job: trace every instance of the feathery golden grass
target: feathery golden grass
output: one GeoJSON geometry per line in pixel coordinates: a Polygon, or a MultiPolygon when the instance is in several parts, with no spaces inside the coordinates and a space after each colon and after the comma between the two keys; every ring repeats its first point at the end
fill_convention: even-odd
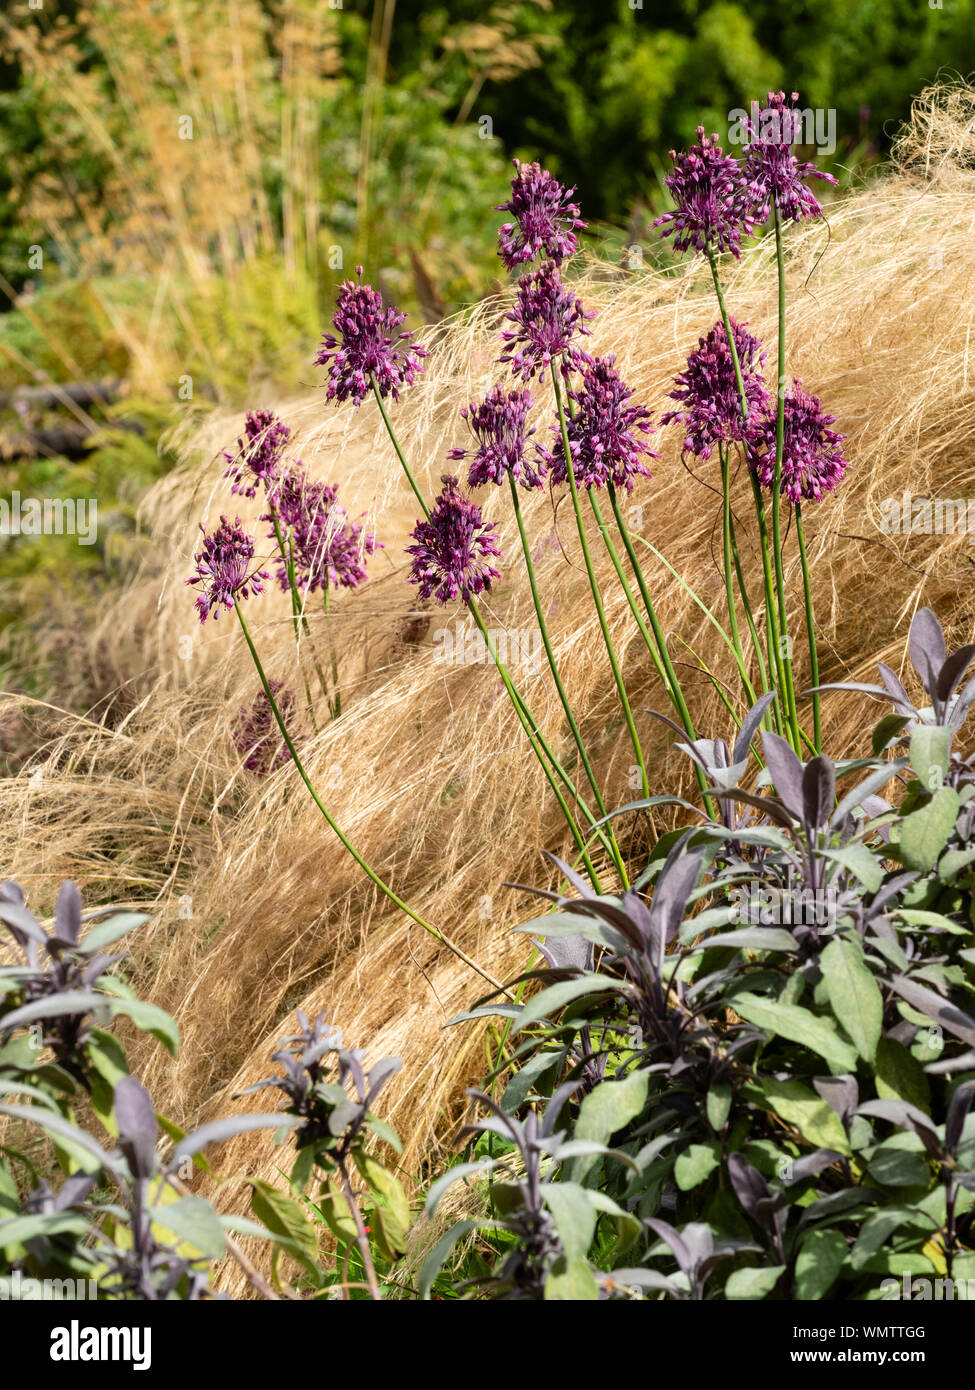
{"type": "MultiPolygon", "coordinates": [[[[183,466],[154,488],[143,509],[153,551],[135,583],[97,620],[88,641],[119,690],[111,727],[68,714],[41,758],[3,786],[5,870],[46,908],[61,878],[76,877],[90,899],[151,902],[154,921],[132,945],[139,990],[174,1013],[184,1036],[177,1064],[139,1043],[135,1056],[159,1106],[182,1125],[232,1107],[231,1095],[269,1070],[268,1057],[295,1006],[325,1013],[372,1056],[399,1054],[405,1066],[387,1092],[390,1119],[405,1139],[402,1169],[414,1178],[435,1162],[485,1061],[483,1030],[443,1025],[483,990],[479,978],[375,893],[335,841],[289,766],[260,782],[242,771],[229,732],[235,710],[255,695],[258,681],[232,614],[200,629],[185,582],[200,520],[238,511],[215,455],[236,438],[241,416],[222,413],[180,426],[183,466]]],[[[890,496],[966,496],[975,477],[975,364],[969,361],[975,293],[973,89],[925,93],[897,150],[898,167],[831,208],[829,221],[789,232],[789,369],[837,415],[852,466],[836,497],[806,509],[823,679],[871,679],[877,658],[901,670],[907,622],[919,605],[933,606],[954,643],[973,640],[975,598],[968,535],[898,536],[879,531],[880,502],[890,496]]],[[[420,639],[403,550],[416,510],[373,404],[337,412],[314,390],[274,405],[297,433],[297,451],[314,474],[338,482],[349,513],[367,510],[386,549],[372,560],[370,583],[336,603],[333,622],[342,679],[343,717],[304,734],[307,767],[337,820],[380,875],[494,975],[509,979],[527,960],[526,938],[509,933],[531,904],[504,880],[552,884],[540,846],[570,857],[571,841],[491,666],[437,664],[433,631],[462,622],[462,609],[434,610],[420,639]]],[[[718,468],[687,472],[673,428],[656,436],[662,457],[629,502],[632,529],[646,544],[646,570],[701,735],[731,734],[728,716],[697,664],[697,652],[739,697],[732,663],[708,616],[657,557],[658,550],[722,620],[718,468]]],[[[568,512],[542,496],[526,506],[557,657],[610,805],[632,800],[631,757],[568,512]]],[[[718,313],[699,264],[669,276],[590,269],[583,294],[597,310],[591,349],[616,353],[623,376],[659,414],[673,373],[718,313]]],[[[426,373],[392,413],[422,486],[432,493],[463,427],[456,411],[495,381],[500,302],[484,302],[436,338],[426,373]]],[[[593,545],[655,791],[691,791],[687,765],[647,711],[666,701],[601,546],[593,545]]],[[[512,632],[535,626],[507,492],[490,490],[485,509],[500,522],[505,578],[483,605],[490,625],[512,632]]],[[[768,343],[774,338],[774,253],[763,243],[726,274],[730,310],[768,343]]],[[[246,607],[268,673],[301,691],[287,599],[275,590],[246,607]]],[[[872,712],[858,696],[824,700],[824,745],[837,757],[868,749],[872,712]]],[[[567,754],[567,733],[549,677],[513,663],[516,677],[551,741],[567,754]]],[[[275,1177],[277,1156],[267,1137],[247,1135],[224,1152],[220,1170],[275,1177]]],[[[735,506],[754,599],[761,589],[746,480],[738,478],[735,506]]],[[[797,551],[790,536],[786,558],[793,633],[803,633],[797,551]]],[[[633,856],[665,823],[628,815],[622,823],[633,856]]],[[[324,618],[310,615],[313,644],[325,647],[324,618]]],[[[800,683],[806,675],[802,638],[796,644],[800,683]]]]}

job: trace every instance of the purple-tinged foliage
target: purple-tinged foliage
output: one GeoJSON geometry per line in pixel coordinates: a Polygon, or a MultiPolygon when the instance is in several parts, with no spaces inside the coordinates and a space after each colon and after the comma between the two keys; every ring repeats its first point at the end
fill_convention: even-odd
{"type": "Polygon", "coordinates": [[[675,209],[656,219],[654,225],[664,226],[663,237],[673,235],[675,250],[681,252],[692,248],[700,252],[731,252],[736,258],[740,256],[741,236],[750,234],[752,227],[748,209],[742,198],[742,172],[740,162],[724,152],[716,134],[707,135],[703,126],[697,129],[698,143],[685,152],[670,151],[674,169],[663,179],[675,202],[675,209]]]}
{"type": "Polygon", "coordinates": [[[498,360],[503,363],[510,363],[513,374],[527,382],[537,374],[544,374],[553,363],[560,360],[560,368],[566,377],[572,369],[580,369],[592,360],[575,342],[576,335],[590,335],[586,321],[595,316],[563,283],[556,265],[549,260],[518,282],[514,307],[504,317],[516,327],[502,330],[501,337],[507,349],[498,360]]]}
{"type": "Polygon", "coordinates": [[[525,488],[542,488],[546,467],[529,463],[525,456],[526,443],[535,433],[535,427],[527,427],[527,415],[534,402],[528,390],[507,390],[498,382],[481,403],[472,402],[460,412],[477,444],[475,449],[452,448],[447,457],[453,462],[471,458],[467,484],[473,488],[490,483],[501,485],[509,474],[525,488]]]}
{"type": "Polygon", "coordinates": [[[230,611],[238,598],[245,598],[263,591],[263,581],[269,578],[268,572],[260,569],[249,570],[255,554],[254,539],[244,532],[239,517],[232,524],[226,516],[221,516],[218,528],[209,534],[201,523],[203,540],[200,551],[194,556],[195,572],[185,583],[203,587],[195,600],[201,624],[212,614],[217,620],[221,605],[230,611]]]}
{"type": "Polygon", "coordinates": [[[743,422],[740,395],[724,322],[719,320],[688,357],[686,368],[674,378],[677,389],[669,393],[670,399],[679,402],[680,408],[661,415],[661,424],[679,423],[685,431],[683,451],[707,461],[716,445],[738,441],[750,444],[759,437],[764,427],[764,418],[773,405],[762,371],[767,354],[759,341],[747,331],[747,326],[730,319],[748,410],[747,428],[743,422]]]}
{"type": "MultiPolygon", "coordinates": [[[[819,501],[837,488],[849,465],[841,449],[845,436],[831,429],[836,417],[825,412],[819,399],[803,390],[801,381],[795,379],[785,401],[781,492],[793,505],[803,500],[819,501]]],[[[761,484],[770,489],[774,486],[776,453],[776,418],[771,406],[761,428],[752,439],[750,463],[761,484]]]]}
{"type": "Polygon", "coordinates": [[[566,189],[536,162],[524,163],[514,159],[516,172],[511,183],[511,199],[494,210],[511,212],[516,220],[502,225],[499,231],[499,254],[507,268],[514,269],[521,264],[543,257],[559,265],[577,252],[579,244],[575,232],[585,229],[586,223],[581,219],[579,207],[570,200],[575,188],[566,189]]]}
{"type": "Polygon", "coordinates": [[[484,521],[478,505],[462,495],[455,477],[444,475],[443,488],[432,509],[429,518],[418,521],[413,532],[414,544],[406,549],[413,558],[409,582],[418,584],[421,601],[434,597],[440,605],[459,598],[466,602],[470,597],[490,588],[493,581],[500,578],[500,572],[490,564],[490,557],[502,558],[493,535],[495,523],[484,521]]]}
{"type": "Polygon", "coordinates": [[[328,367],[327,400],[350,401],[357,407],[370,391],[373,381],[380,396],[398,400],[399,390],[412,384],[417,373],[423,370],[422,359],[428,355],[426,349],[414,341],[414,334],[408,330],[397,331],[407,316],[393,305],[384,307],[381,294],[362,281],[363,268],[356,267],[357,282],[350,280],[343,283],[339,292],[333,320],[334,333],[325,333],[315,364],[328,367]]]}
{"type": "MultiPolygon", "coordinates": [[[[566,422],[575,482],[582,488],[600,488],[611,484],[631,492],[635,476],[652,476],[642,459],[659,457],[642,437],[652,432],[651,414],[645,407],[628,404],[633,394],[615,369],[615,358],[611,355],[605,358],[595,358],[583,370],[581,387],[568,393],[576,408],[566,422]]],[[[553,484],[567,482],[565,451],[560,424],[551,427],[555,438],[551,451],[538,446],[539,457],[550,470],[553,484]]]]}
{"type": "MultiPolygon", "coordinates": [[[[232,727],[232,736],[235,747],[244,756],[243,765],[245,769],[262,777],[289,761],[292,755],[282,737],[265,691],[261,688],[250,706],[242,706],[235,716],[232,727]]],[[[270,680],[269,684],[272,694],[293,739],[290,723],[295,711],[295,698],[293,692],[286,689],[282,681],[270,680]]]]}
{"type": "Polygon", "coordinates": [[[796,159],[793,149],[801,129],[801,114],[797,107],[798,93],[792,92],[788,100],[784,91],[768,93],[767,105],[758,112],[757,120],[749,120],[749,141],[743,148],[744,197],[753,220],[758,224],[766,222],[775,206],[783,220],[799,221],[804,218],[822,216],[822,206],[804,181],[813,176],[836,186],[836,177],[819,170],[814,164],[796,159]]]}
{"type": "Polygon", "coordinates": [[[276,480],[278,467],[291,433],[290,428],[269,410],[262,409],[246,414],[244,437],[237,439],[237,452],[223,451],[228,466],[224,476],[233,479],[231,492],[252,499],[255,495],[259,484],[267,488],[276,480]]]}

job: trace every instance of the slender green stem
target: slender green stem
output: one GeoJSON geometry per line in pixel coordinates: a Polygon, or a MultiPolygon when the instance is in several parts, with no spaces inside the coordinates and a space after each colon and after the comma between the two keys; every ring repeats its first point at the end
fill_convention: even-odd
{"type": "Polygon", "coordinates": [[[430,510],[416,481],[394,431],[382,397],[371,374],[370,381],[374,395],[379,407],[386,430],[409,483],[423,511],[425,517],[429,518],[430,510]]]}
{"type": "MultiPolygon", "coordinates": [[[[596,802],[601,818],[605,818],[607,811],[579,729],[561,679],[552,647],[538,587],[529,543],[527,538],[517,484],[510,470],[508,475],[514,511],[518,527],[536,615],[542,640],[555,686],[596,802]]],[[[611,852],[623,885],[628,886],[629,881],[612,825],[609,830],[611,852]]]]}
{"type": "MultiPolygon", "coordinates": [[[[588,848],[555,777],[553,770],[535,745],[535,739],[541,737],[515,689],[505,665],[500,659],[490,634],[476,605],[469,600],[468,607],[486,643],[524,730],[537,754],[541,765],[558,802],[582,857],[588,874],[597,893],[602,892],[597,872],[588,853],[588,848]]],[[[589,812],[590,822],[594,819],[589,812]]]]}
{"type": "MultiPolygon", "coordinates": [[[[468,608],[486,641],[491,655],[532,747],[552,785],[580,851],[588,858],[588,851],[565,801],[549,774],[549,764],[585,815],[591,825],[595,825],[598,818],[592,814],[579,794],[574,784],[553,753],[540,728],[502,663],[488,633],[475,600],[469,598],[468,608]]],[[[372,385],[387,432],[413,491],[419,502],[425,517],[429,518],[430,510],[418,486],[400,445],[380,395],[373,380],[372,385]]],[[[602,843],[609,849],[609,842],[604,831],[600,829],[597,834],[602,843]]],[[[590,862],[586,867],[592,877],[596,874],[590,862]]]]}
{"type": "Polygon", "coordinates": [[[730,538],[733,561],[754,652],[758,663],[763,694],[770,690],[766,664],[761,645],[759,641],[756,625],[749,597],[740,556],[732,511],[730,518],[730,538]]]}
{"type": "Polygon", "coordinates": [[[774,214],[778,284],[778,325],[777,370],[778,374],[775,469],[772,496],[772,523],[776,589],[779,615],[779,640],[782,647],[782,662],[786,685],[786,694],[793,745],[797,754],[801,754],[801,741],[798,723],[786,603],[781,528],[781,497],[786,385],[786,289],[781,214],[775,205],[774,214]]]}
{"type": "Polygon", "coordinates": [[[741,642],[733,584],[732,526],[731,505],[730,462],[727,449],[720,442],[718,447],[722,478],[723,502],[723,565],[727,603],[732,640],[741,678],[750,706],[756,702],[756,694],[749,679],[741,642]]]}
{"type": "Polygon", "coordinates": [[[558,366],[553,362],[551,372],[564,450],[567,476],[585,565],[600,627],[609,658],[622,709],[640,774],[644,796],[649,797],[650,792],[645,763],[631,708],[610,632],[593,565],[576,483],[565,412],[558,377],[558,366]]]}
{"type": "Polygon", "coordinates": [[[341,697],[337,658],[331,630],[330,617],[330,591],[326,581],[323,596],[324,612],[326,616],[327,636],[333,683],[335,692],[334,700],[328,700],[333,719],[339,717],[341,713],[341,697]]]}
{"type": "MultiPolygon", "coordinates": [[[[760,487],[754,474],[749,468],[759,532],[765,596],[765,623],[769,672],[775,671],[775,686],[778,698],[773,704],[773,716],[777,727],[781,732],[782,724],[778,706],[781,702],[784,710],[787,706],[787,693],[780,644],[777,637],[778,623],[765,509],[760,487]]],[[[732,361],[742,414],[743,426],[748,420],[748,405],[737,348],[713,250],[709,245],[707,250],[715,291],[732,361]]]]}
{"type": "MultiPolygon", "coordinates": [[[[801,510],[801,504],[796,503],[794,512],[804,591],[805,615],[810,660],[811,684],[816,688],[819,684],[819,667],[818,652],[814,624],[811,586],[801,510]]],[[[820,753],[822,748],[821,703],[820,695],[817,690],[812,696],[813,706],[814,742],[816,754],[820,753]]]]}
{"type": "MultiPolygon", "coordinates": [[[[652,600],[634,545],[624,518],[615,487],[610,480],[608,491],[613,514],[641,595],[653,633],[653,646],[637,612],[634,599],[617,564],[623,586],[665,688],[690,740],[696,741],[696,732],[680,682],[670,656],[666,639],[652,600]]],[[[715,808],[706,793],[707,779],[695,763],[695,774],[709,815],[715,816],[715,808]]],[[[615,552],[597,502],[593,499],[593,507],[611,555],[615,560],[615,552]]]]}
{"type": "Polygon", "coordinates": [[[478,965],[452,940],[426,921],[402,900],[374,871],[350,842],[324,805],[309,777],[275,699],[239,603],[235,597],[234,604],[238,619],[270,707],[297,770],[315,804],[342,845],[375,886],[400,910],[449,949],[496,989],[503,989],[500,983],[478,965]]]}

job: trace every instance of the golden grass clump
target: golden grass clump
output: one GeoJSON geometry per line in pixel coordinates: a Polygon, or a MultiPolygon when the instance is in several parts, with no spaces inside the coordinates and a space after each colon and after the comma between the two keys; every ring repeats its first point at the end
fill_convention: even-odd
{"type": "MultiPolygon", "coordinates": [[[[405,1064],[383,1098],[405,1142],[403,1172],[421,1176],[451,1136],[468,1086],[485,1070],[484,1030],[443,1025],[483,991],[480,979],[373,891],[333,838],[289,765],[261,782],[243,772],[229,733],[234,712],[255,695],[258,681],[232,614],[200,629],[185,585],[200,519],[257,507],[230,497],[216,454],[239,434],[240,413],[188,417],[177,432],[184,464],[151,491],[142,511],[152,550],[134,584],[100,615],[88,639],[120,691],[113,727],[70,715],[32,766],[4,783],[3,861],[39,906],[50,904],[59,879],[74,876],[92,899],[150,902],[154,920],[133,943],[135,980],[143,994],[175,1013],[184,1037],[178,1063],[139,1042],[134,1055],[159,1107],[183,1126],[232,1107],[231,1095],[269,1071],[268,1057],[295,1006],[324,1012],[373,1057],[397,1053],[405,1064]]],[[[836,496],[805,510],[824,680],[871,679],[878,658],[902,670],[907,623],[918,606],[932,606],[955,644],[972,639],[975,615],[969,535],[889,535],[880,530],[884,498],[969,496],[975,476],[975,362],[970,360],[975,292],[973,88],[926,92],[887,172],[831,206],[828,225],[809,224],[788,233],[789,371],[820,396],[846,433],[850,469],[836,496]]],[[[508,979],[527,963],[526,939],[509,931],[532,907],[506,880],[553,885],[541,846],[569,857],[572,844],[491,666],[436,661],[437,631],[462,623],[461,607],[417,612],[402,550],[417,513],[373,404],[337,412],[312,388],[293,400],[240,402],[274,406],[295,430],[297,452],[315,475],[337,483],[350,514],[366,511],[386,548],[372,559],[370,583],[336,602],[332,623],[342,679],[342,718],[302,729],[307,767],[339,823],[380,875],[491,973],[508,979]]],[[[697,663],[706,660],[738,700],[733,664],[710,619],[660,556],[722,620],[718,466],[691,473],[681,464],[679,430],[666,429],[654,441],[663,456],[628,503],[631,528],[645,546],[645,568],[700,735],[731,734],[729,717],[697,663]]],[[[537,495],[525,508],[561,670],[611,806],[635,799],[631,754],[581,564],[570,512],[537,495]]],[[[591,350],[616,353],[621,373],[659,416],[674,372],[718,314],[700,264],[690,260],[676,275],[590,268],[580,290],[596,309],[591,350]]],[[[500,301],[487,301],[451,324],[432,344],[426,373],[392,412],[403,446],[430,494],[463,427],[456,412],[495,381],[500,301]]],[[[656,793],[690,789],[687,765],[647,710],[666,701],[599,543],[593,547],[656,793]]],[[[499,524],[506,573],[483,607],[490,625],[517,634],[535,626],[506,491],[479,498],[499,524]]],[[[775,252],[764,242],[725,272],[730,311],[768,344],[775,341],[775,252]]],[[[296,661],[288,603],[276,590],[246,605],[268,674],[293,686],[300,709],[312,663],[296,661]]],[[[824,699],[824,746],[837,757],[867,751],[875,713],[860,697],[824,699]]],[[[551,741],[567,752],[567,732],[548,675],[512,657],[512,670],[551,741]]],[[[221,1155],[220,1170],[274,1178],[280,1157],[266,1136],[246,1135],[221,1155]]],[[[807,677],[796,544],[787,539],[787,577],[800,686],[807,677]]],[[[735,505],[747,572],[761,581],[746,479],[737,478],[735,505]]],[[[628,817],[622,823],[633,855],[669,822],[628,817]]],[[[324,616],[311,614],[312,644],[325,650],[324,616]]]]}

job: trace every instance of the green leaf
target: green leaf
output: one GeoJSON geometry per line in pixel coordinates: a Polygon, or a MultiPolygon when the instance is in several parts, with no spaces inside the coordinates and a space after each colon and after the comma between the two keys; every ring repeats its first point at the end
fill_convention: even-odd
{"type": "Polygon", "coordinates": [[[563,1257],[554,1264],[545,1284],[544,1297],[546,1301],[598,1301],[599,1292],[595,1277],[591,1268],[585,1260],[568,1261],[563,1257]]]}
{"type": "Polygon", "coordinates": [[[908,1222],[918,1220],[918,1213],[910,1207],[902,1206],[885,1207],[873,1214],[863,1222],[851,1254],[851,1266],[854,1271],[859,1271],[888,1241],[895,1231],[908,1222]]]}
{"type": "Polygon", "coordinates": [[[734,996],[733,1007],[743,1018],[761,1028],[807,1047],[825,1059],[835,1074],[855,1071],[857,1059],[855,1050],[841,1039],[830,1021],[819,1017],[799,1006],[786,1004],[746,993],[734,996]]]}
{"type": "Polygon", "coordinates": [[[218,1215],[209,1202],[200,1196],[188,1195],[164,1204],[157,1204],[148,1208],[152,1220],[166,1231],[192,1247],[193,1253],[206,1258],[218,1258],[226,1251],[226,1240],[218,1215]]]}
{"type": "Polygon", "coordinates": [[[720,1150],[716,1144],[692,1144],[678,1155],[674,1167],[674,1177],[678,1187],[683,1191],[690,1191],[706,1180],[720,1163],[720,1150]]]}
{"type": "Polygon", "coordinates": [[[418,1289],[421,1300],[429,1300],[432,1288],[438,1274],[456,1244],[472,1230],[477,1229],[480,1224],[477,1220],[468,1219],[456,1223],[438,1240],[425,1259],[418,1276],[418,1289]]]}
{"type": "Polygon", "coordinates": [[[731,1107],[733,1094],[731,1086],[726,1082],[716,1082],[710,1086],[706,1099],[706,1111],[708,1122],[715,1131],[719,1132],[727,1122],[731,1107]]]}
{"type": "Polygon", "coordinates": [[[921,1064],[915,1059],[904,1045],[891,1038],[885,1037],[880,1040],[876,1053],[875,1084],[878,1098],[901,1100],[916,1106],[925,1113],[930,1113],[930,1099],[928,1079],[921,1064]]]}
{"type": "Polygon", "coordinates": [[[102,952],[108,946],[133,929],[149,920],[148,915],[137,913],[118,913],[111,916],[94,927],[83,937],[82,944],[86,951],[92,955],[102,952]]]}
{"type": "Polygon", "coordinates": [[[110,1002],[110,1010],[113,1015],[122,1015],[130,1018],[137,1028],[154,1036],[164,1045],[169,1053],[175,1057],[179,1043],[179,1030],[177,1024],[167,1012],[157,1006],[141,1000],[113,998],[110,1002]]]}
{"type": "Polygon", "coordinates": [[[728,1300],[762,1300],[771,1292],[786,1266],[779,1265],[761,1268],[751,1267],[735,1270],[729,1277],[725,1286],[725,1295],[728,1300]]]}
{"type": "Polygon", "coordinates": [[[830,860],[838,863],[853,873],[869,892],[877,892],[883,880],[884,869],[872,852],[862,843],[855,842],[840,848],[820,850],[821,854],[830,860]]]}
{"type": "Polygon", "coordinates": [[[872,1063],[882,1033],[883,1017],[883,997],[874,977],[864,961],[862,947],[847,939],[835,937],[820,955],[820,964],[830,1005],[836,1017],[864,1059],[872,1063]]]}
{"type": "Polygon", "coordinates": [[[796,1259],[794,1293],[795,1300],[813,1301],[822,1299],[834,1283],[846,1259],[848,1249],[846,1240],[839,1231],[827,1229],[817,1229],[810,1232],[803,1241],[796,1259]]]}
{"type": "Polygon", "coordinates": [[[84,1216],[78,1213],[64,1212],[54,1212],[20,1216],[0,1222],[0,1250],[40,1236],[48,1237],[60,1234],[71,1234],[84,1237],[88,1229],[88,1223],[84,1216]]]}
{"type": "Polygon", "coordinates": [[[946,778],[950,760],[951,731],[944,726],[918,725],[910,736],[909,755],[912,768],[926,790],[935,792],[943,786],[946,778]]]}
{"type": "Polygon", "coordinates": [[[537,994],[522,1008],[510,1033],[512,1037],[529,1025],[556,1013],[568,1004],[582,997],[602,992],[611,987],[620,987],[608,977],[595,974],[586,974],[580,977],[553,985],[537,994]]]}
{"type": "Polygon", "coordinates": [[[889,713],[881,718],[872,733],[872,749],[874,756],[878,757],[887,747],[904,729],[910,721],[910,717],[889,713]]]}
{"type": "Polygon", "coordinates": [[[813,1147],[832,1149],[849,1156],[851,1150],[842,1121],[833,1109],[813,1091],[794,1079],[781,1081],[769,1078],[762,1081],[761,1092],[768,1106],[785,1121],[794,1126],[813,1147]]]}
{"type": "Polygon", "coordinates": [[[934,795],[928,805],[915,810],[902,821],[899,844],[906,866],[924,874],[933,868],[955,827],[960,806],[959,794],[950,787],[941,787],[934,795]]]}
{"type": "Polygon", "coordinates": [[[931,1177],[931,1170],[925,1157],[921,1140],[914,1133],[901,1133],[891,1137],[874,1150],[868,1164],[869,1173],[880,1185],[900,1187],[927,1187],[931,1177]]]}
{"type": "Polygon", "coordinates": [[[251,1211],[264,1227],[274,1235],[287,1240],[287,1252],[312,1273],[317,1273],[318,1235],[314,1227],[306,1218],[303,1206],[286,1194],[264,1180],[252,1179],[251,1211]]]}
{"type": "Polygon", "coordinates": [[[364,1179],[374,1203],[372,1225],[377,1244],[385,1257],[392,1261],[406,1249],[406,1239],[411,1217],[409,1201],[398,1177],[369,1156],[358,1151],[353,1155],[356,1165],[364,1179]]]}
{"type": "MultiPolygon", "coordinates": [[[[646,1103],[649,1077],[646,1071],[633,1071],[621,1080],[606,1080],[596,1087],[582,1100],[573,1138],[606,1144],[612,1136],[640,1115],[646,1103]]],[[[581,1182],[596,1163],[598,1155],[587,1155],[574,1159],[569,1173],[573,1180],[581,1182]]]]}
{"type": "Polygon", "coordinates": [[[543,1199],[551,1214],[569,1262],[580,1261],[584,1262],[595,1233],[597,1214],[585,1188],[571,1181],[542,1184],[541,1189],[543,1199]]]}

